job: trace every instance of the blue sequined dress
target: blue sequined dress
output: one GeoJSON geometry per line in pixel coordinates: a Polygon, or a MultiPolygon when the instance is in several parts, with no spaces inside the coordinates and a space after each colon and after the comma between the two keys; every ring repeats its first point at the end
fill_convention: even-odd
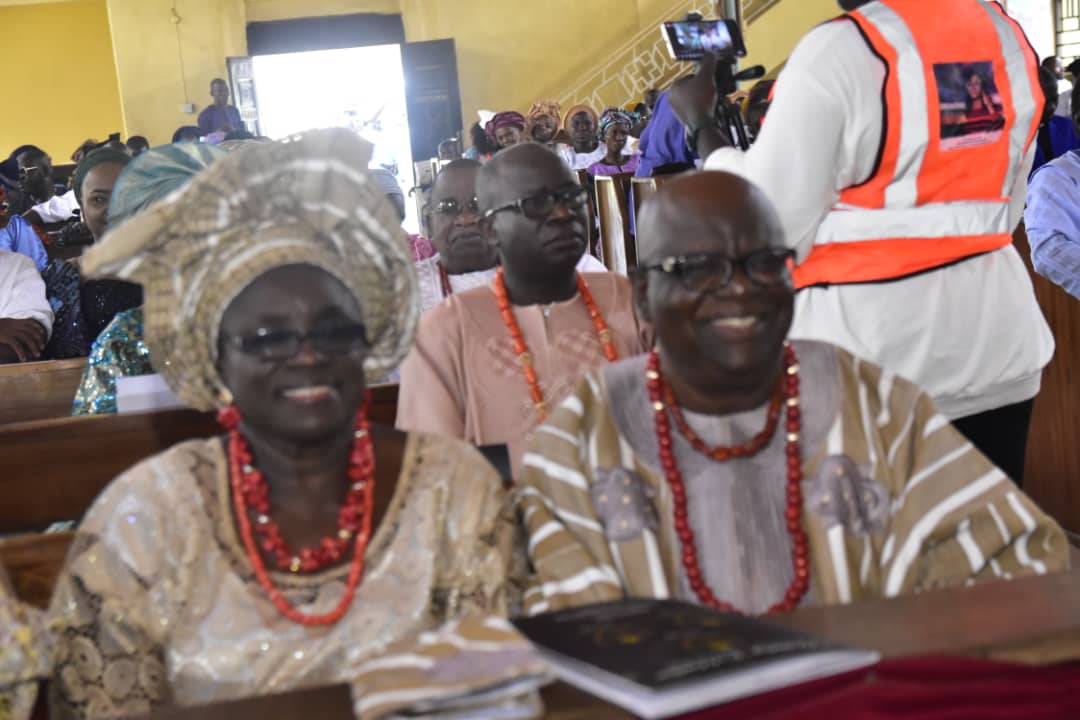
{"type": "Polygon", "coordinates": [[[116,413],[116,381],[118,377],[144,375],[154,373],[150,360],[150,351],[143,339],[143,309],[140,307],[118,313],[92,345],[87,366],[73,403],[73,415],[116,413]]]}

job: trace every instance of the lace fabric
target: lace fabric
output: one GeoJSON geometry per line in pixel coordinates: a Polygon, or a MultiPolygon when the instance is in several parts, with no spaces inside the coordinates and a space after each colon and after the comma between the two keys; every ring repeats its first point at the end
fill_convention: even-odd
{"type": "MultiPolygon", "coordinates": [[[[100,497],[85,520],[54,597],[53,611],[65,619],[52,685],[54,713],[67,717],[102,717],[140,713],[168,704],[197,704],[355,679],[362,662],[461,615],[505,615],[512,525],[498,477],[475,450],[454,440],[414,434],[409,438],[394,498],[369,546],[364,579],[348,614],[333,627],[308,628],[291,623],[276,611],[254,578],[230,514],[226,457],[220,440],[186,442],[129,470],[100,497]]],[[[342,595],[348,567],[343,565],[308,577],[272,572],[276,586],[303,612],[310,614],[329,611],[342,595]]]]}

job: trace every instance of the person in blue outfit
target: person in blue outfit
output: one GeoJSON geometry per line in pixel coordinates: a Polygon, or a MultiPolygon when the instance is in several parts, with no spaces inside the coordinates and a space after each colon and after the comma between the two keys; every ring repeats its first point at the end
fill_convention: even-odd
{"type": "MultiPolygon", "coordinates": [[[[1025,216],[1025,225],[1035,270],[1059,286],[1074,297],[1080,299],[1080,149],[1073,148],[1039,168],[1030,176],[1025,216]]],[[[1080,82],[1072,92],[1072,101],[1074,130],[1080,127],[1080,82]]]]}
{"type": "Polygon", "coordinates": [[[1041,86],[1046,98],[1043,120],[1036,139],[1036,152],[1032,169],[1032,173],[1050,161],[1072,150],[1080,147],[1080,136],[1077,132],[1072,118],[1055,114],[1055,110],[1059,104],[1058,84],[1055,75],[1045,67],[1041,67],[1039,73],[1041,86]]]}

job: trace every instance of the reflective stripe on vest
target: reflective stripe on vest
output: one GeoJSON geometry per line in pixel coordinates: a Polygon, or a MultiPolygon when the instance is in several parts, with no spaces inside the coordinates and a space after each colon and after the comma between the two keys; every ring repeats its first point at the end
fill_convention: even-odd
{"type": "Polygon", "coordinates": [[[1043,105],[1036,56],[1019,26],[996,3],[983,0],[878,0],[840,19],[853,22],[888,69],[883,94],[885,124],[877,169],[866,183],[842,191],[839,201],[820,225],[811,254],[794,271],[796,287],[891,280],[935,268],[1010,244],[1009,194],[1021,171],[1021,163],[1035,137],[1043,105]],[[969,78],[961,89],[972,97],[982,88],[983,115],[973,113],[974,101],[966,95],[958,102],[956,80],[975,71],[980,81],[969,78]]]}

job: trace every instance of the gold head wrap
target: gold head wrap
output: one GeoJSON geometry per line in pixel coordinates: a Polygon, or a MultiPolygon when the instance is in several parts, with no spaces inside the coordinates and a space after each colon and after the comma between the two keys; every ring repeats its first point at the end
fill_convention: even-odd
{"type": "Polygon", "coordinates": [[[525,137],[532,140],[533,127],[537,118],[546,115],[552,118],[554,128],[558,131],[562,125],[561,107],[559,102],[552,100],[541,100],[534,103],[526,117],[525,137]]]}
{"type": "Polygon", "coordinates": [[[563,124],[563,128],[568,132],[572,132],[572,123],[573,117],[580,113],[584,112],[592,118],[594,127],[599,123],[599,117],[596,111],[589,106],[584,104],[579,104],[571,107],[566,113],[563,124]]]}
{"type": "Polygon", "coordinates": [[[124,223],[83,256],[86,272],[134,281],[144,285],[144,333],[155,366],[181,400],[193,408],[207,410],[228,405],[232,400],[216,369],[218,330],[225,311],[239,293],[261,275],[277,267],[302,263],[319,267],[343,282],[357,300],[374,347],[364,366],[369,383],[395,368],[410,347],[419,314],[416,277],[408,244],[397,215],[366,170],[373,147],[347,130],[318,130],[280,142],[253,144],[235,151],[195,177],[181,192],[124,223]]]}

